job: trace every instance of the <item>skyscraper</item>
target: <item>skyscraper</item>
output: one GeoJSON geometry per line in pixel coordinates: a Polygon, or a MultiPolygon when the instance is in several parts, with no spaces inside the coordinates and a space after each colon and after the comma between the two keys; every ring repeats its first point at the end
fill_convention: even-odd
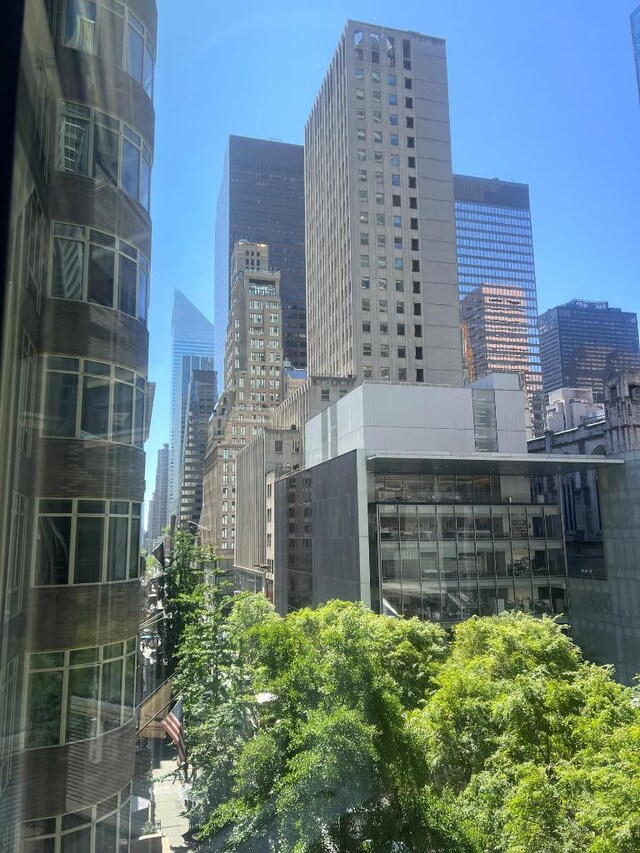
{"type": "Polygon", "coordinates": [[[3,105],[2,137],[10,137],[15,151],[3,152],[1,255],[10,259],[2,274],[0,471],[0,846],[4,850],[128,850],[135,752],[136,663],[140,617],[140,528],[145,466],[143,446],[148,402],[147,365],[147,316],[151,239],[149,210],[154,131],[153,84],[157,15],[154,1],[134,4],[31,0],[22,4],[9,1],[3,7],[6,29],[16,44],[0,46],[4,63],[3,82],[17,98],[16,115],[8,116],[3,105]],[[23,33],[15,31],[24,11],[23,33]]]}
{"type": "Polygon", "coordinates": [[[640,96],[640,5],[631,14],[630,19],[636,69],[636,73],[638,85],[639,98],[640,96]]]}
{"type": "Polygon", "coordinates": [[[539,321],[543,387],[544,393],[560,388],[592,389],[594,401],[602,403],[605,399],[604,390],[605,381],[616,372],[640,367],[640,359],[637,314],[610,307],[607,301],[572,300],[565,304],[552,308],[540,315],[539,321]]]}
{"type": "Polygon", "coordinates": [[[214,326],[182,292],[175,289],[172,319],[171,390],[171,433],[170,437],[168,502],[167,507],[167,523],[172,515],[178,515],[180,495],[180,466],[182,455],[183,439],[188,387],[192,369],[212,370],[214,354],[214,326]]]}
{"type": "MultiPolygon", "coordinates": [[[[238,240],[268,243],[272,267],[280,271],[283,318],[283,337],[284,355],[295,367],[304,368],[307,361],[305,287],[304,165],[303,146],[230,135],[225,159],[223,179],[217,206],[215,265],[215,324],[220,331],[226,328],[231,287],[230,265],[233,248],[238,240]]],[[[223,375],[225,338],[221,331],[216,346],[216,366],[220,379],[223,375]]]]}
{"type": "Polygon", "coordinates": [[[348,21],[305,128],[305,165],[309,373],[313,375],[331,375],[459,385],[463,381],[455,248],[455,237],[445,42],[439,38],[348,21]]]}
{"type": "MultiPolygon", "coordinates": [[[[537,317],[537,296],[528,185],[491,179],[454,175],[454,186],[459,286],[461,300],[477,288],[485,285],[493,289],[493,334],[489,343],[496,369],[520,372],[528,398],[531,425],[537,433],[543,426],[543,414],[537,317]],[[498,294],[502,300],[503,319],[499,321],[495,310],[498,294]],[[512,340],[513,320],[518,323],[517,342],[512,340]],[[518,313],[509,319],[506,312],[509,305],[518,313]],[[496,335],[496,323],[500,323],[500,332],[496,335]]],[[[480,360],[476,365],[479,377],[487,371],[480,360]]],[[[480,338],[476,336],[475,351],[482,349],[480,338]]]]}
{"type": "Polygon", "coordinates": [[[530,353],[528,341],[528,323],[526,313],[526,293],[513,288],[504,288],[487,285],[480,285],[465,296],[461,303],[461,322],[463,334],[463,346],[465,365],[470,383],[492,372],[518,372],[522,377],[526,376],[530,361],[530,353]]]}
{"type": "Polygon", "coordinates": [[[169,446],[167,442],[158,450],[155,483],[155,487],[149,509],[147,541],[150,549],[154,542],[160,537],[167,522],[168,467],[169,455],[169,446]]]}
{"type": "Polygon", "coordinates": [[[192,531],[199,524],[202,507],[203,479],[209,419],[214,409],[217,395],[217,385],[215,370],[192,370],[188,387],[184,431],[183,449],[180,468],[180,505],[178,517],[179,526],[192,531]]]}
{"type": "Polygon", "coordinates": [[[282,401],[283,375],[282,327],[283,319],[279,292],[280,274],[271,269],[269,247],[265,244],[238,240],[233,251],[231,304],[227,328],[224,387],[210,421],[204,470],[202,525],[203,540],[217,546],[223,568],[232,568],[235,542],[236,451],[271,424],[272,410],[282,401]]]}

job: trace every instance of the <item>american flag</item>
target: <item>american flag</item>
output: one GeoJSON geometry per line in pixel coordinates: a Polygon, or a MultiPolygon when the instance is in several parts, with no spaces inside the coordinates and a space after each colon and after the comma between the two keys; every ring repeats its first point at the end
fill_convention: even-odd
{"type": "Polygon", "coordinates": [[[183,710],[182,701],[180,698],[176,703],[172,710],[164,719],[161,724],[177,748],[177,764],[179,768],[186,760],[186,748],[183,735],[183,727],[182,723],[183,715],[183,710]]]}

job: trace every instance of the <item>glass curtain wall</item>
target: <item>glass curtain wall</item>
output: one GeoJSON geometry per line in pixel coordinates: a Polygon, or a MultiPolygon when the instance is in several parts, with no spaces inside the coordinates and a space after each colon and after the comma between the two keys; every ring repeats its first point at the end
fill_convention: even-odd
{"type": "Polygon", "coordinates": [[[370,507],[377,522],[372,527],[378,559],[378,574],[382,601],[386,609],[408,617],[414,616],[443,623],[453,623],[474,615],[490,615],[510,610],[520,610],[536,615],[566,612],[565,579],[566,569],[560,510],[558,506],[500,503],[500,479],[493,476],[440,475],[422,476],[384,475],[376,477],[375,488],[377,502],[370,507]]]}

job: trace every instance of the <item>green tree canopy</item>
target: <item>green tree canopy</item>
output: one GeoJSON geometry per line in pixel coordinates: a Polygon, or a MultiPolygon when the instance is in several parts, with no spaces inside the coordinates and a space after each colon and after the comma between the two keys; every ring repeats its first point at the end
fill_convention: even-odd
{"type": "Polygon", "coordinates": [[[212,609],[203,590],[201,613],[183,633],[177,677],[184,694],[187,743],[197,772],[193,788],[203,850],[305,853],[368,851],[375,853],[628,853],[640,850],[640,713],[635,692],[616,683],[609,669],[588,664],[555,621],[512,614],[470,620],[457,627],[448,643],[443,631],[434,624],[375,615],[361,605],[335,601],[314,610],[301,610],[281,619],[263,596],[243,595],[212,609]]]}

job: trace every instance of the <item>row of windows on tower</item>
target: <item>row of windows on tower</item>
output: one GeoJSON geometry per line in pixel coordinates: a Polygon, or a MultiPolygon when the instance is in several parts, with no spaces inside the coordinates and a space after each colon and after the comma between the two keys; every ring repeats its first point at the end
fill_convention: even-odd
{"type": "MultiPolygon", "coordinates": [[[[396,63],[395,36],[387,35],[383,38],[376,32],[369,32],[369,43],[370,51],[368,55],[373,64],[379,64],[381,52],[390,67],[395,67],[396,63]]],[[[364,33],[360,30],[354,31],[353,40],[356,58],[359,62],[364,60],[364,52],[366,44],[364,33]]],[[[411,62],[410,41],[407,39],[402,39],[402,63],[405,70],[411,70],[411,62]]]]}

